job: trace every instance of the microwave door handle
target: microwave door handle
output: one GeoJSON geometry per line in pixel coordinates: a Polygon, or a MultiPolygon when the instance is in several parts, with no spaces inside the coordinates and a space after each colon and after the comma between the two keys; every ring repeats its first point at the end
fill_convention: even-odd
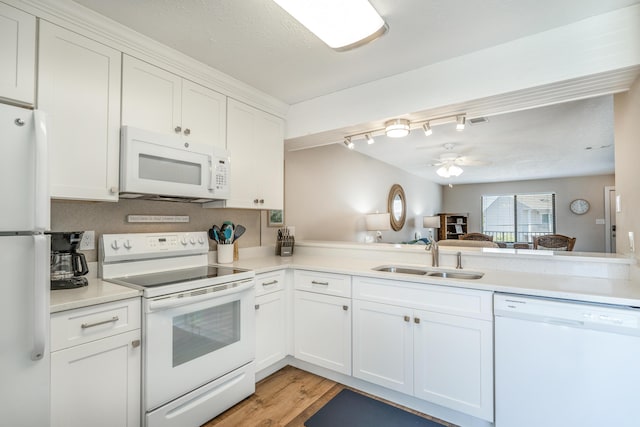
{"type": "Polygon", "coordinates": [[[209,182],[208,189],[211,191],[215,190],[214,189],[214,180],[215,170],[213,164],[213,159],[211,155],[208,155],[209,169],[209,182]]]}

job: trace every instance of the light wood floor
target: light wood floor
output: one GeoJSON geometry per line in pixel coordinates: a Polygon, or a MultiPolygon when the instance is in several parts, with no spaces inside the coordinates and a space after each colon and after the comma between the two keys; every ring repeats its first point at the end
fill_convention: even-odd
{"type": "MultiPolygon", "coordinates": [[[[256,384],[256,390],[254,394],[207,423],[203,427],[258,427],[303,427],[305,421],[343,389],[349,387],[293,367],[287,366],[256,384]]],[[[409,409],[403,408],[417,415],[439,422],[444,426],[451,427],[455,426],[409,409]]],[[[398,407],[394,403],[386,402],[398,407]]]]}

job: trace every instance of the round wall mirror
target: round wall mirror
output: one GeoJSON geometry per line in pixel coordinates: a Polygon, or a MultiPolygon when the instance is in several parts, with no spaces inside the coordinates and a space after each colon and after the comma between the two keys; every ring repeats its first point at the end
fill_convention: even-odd
{"type": "Polygon", "coordinates": [[[390,219],[391,227],[394,231],[398,231],[402,229],[405,223],[406,215],[406,200],[403,188],[399,184],[394,184],[391,188],[388,198],[388,211],[390,214],[390,219]]]}

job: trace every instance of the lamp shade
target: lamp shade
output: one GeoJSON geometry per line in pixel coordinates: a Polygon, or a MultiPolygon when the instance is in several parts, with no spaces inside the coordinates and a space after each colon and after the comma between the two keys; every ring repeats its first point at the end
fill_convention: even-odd
{"type": "Polygon", "coordinates": [[[440,217],[438,216],[427,216],[423,217],[423,228],[440,228],[440,217]]]}
{"type": "Polygon", "coordinates": [[[390,230],[390,213],[377,213],[375,214],[367,214],[365,217],[366,227],[368,231],[381,231],[390,230]]]}

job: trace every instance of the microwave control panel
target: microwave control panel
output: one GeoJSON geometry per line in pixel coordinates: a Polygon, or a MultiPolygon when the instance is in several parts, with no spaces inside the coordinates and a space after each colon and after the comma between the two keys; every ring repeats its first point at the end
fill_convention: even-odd
{"type": "Polygon", "coordinates": [[[229,184],[229,159],[227,158],[214,157],[213,161],[214,163],[212,166],[213,184],[213,188],[215,196],[221,196],[228,195],[230,191],[229,184]]]}

